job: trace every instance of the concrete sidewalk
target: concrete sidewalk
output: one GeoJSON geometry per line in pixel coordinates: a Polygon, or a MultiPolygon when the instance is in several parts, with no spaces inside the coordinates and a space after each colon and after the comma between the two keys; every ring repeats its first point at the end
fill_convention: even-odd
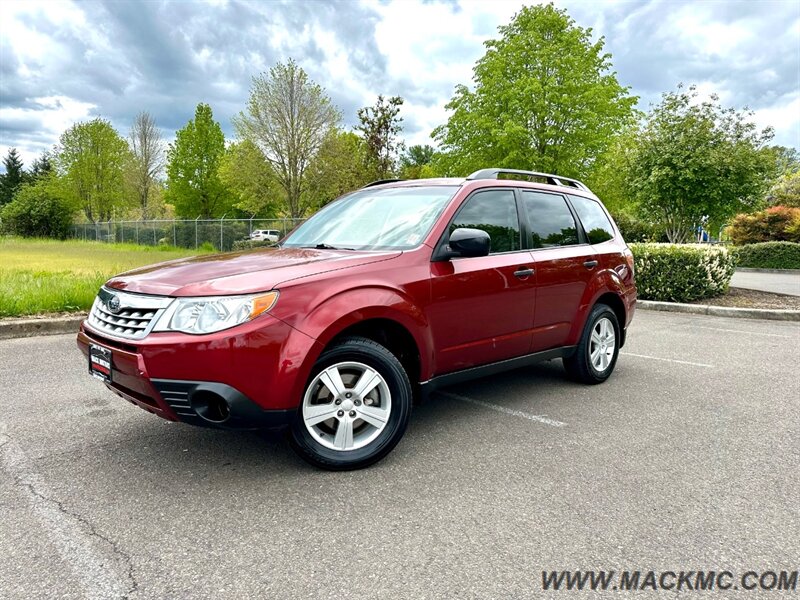
{"type": "Polygon", "coordinates": [[[743,271],[737,270],[734,274],[731,283],[732,287],[742,288],[767,292],[797,296],[800,296],[800,273],[786,273],[743,271]]]}

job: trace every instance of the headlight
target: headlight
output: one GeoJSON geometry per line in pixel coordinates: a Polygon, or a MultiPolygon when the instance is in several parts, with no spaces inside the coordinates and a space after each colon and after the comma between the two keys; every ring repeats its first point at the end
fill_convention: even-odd
{"type": "Polygon", "coordinates": [[[164,313],[155,327],[153,331],[178,331],[193,334],[205,334],[224,330],[249,321],[270,310],[278,300],[278,291],[273,291],[264,294],[243,296],[180,298],[174,300],[164,313]]]}

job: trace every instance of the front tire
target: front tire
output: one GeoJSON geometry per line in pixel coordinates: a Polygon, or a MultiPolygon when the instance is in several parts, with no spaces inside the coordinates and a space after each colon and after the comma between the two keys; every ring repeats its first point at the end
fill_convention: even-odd
{"type": "Polygon", "coordinates": [[[372,340],[361,337],[349,337],[324,351],[314,366],[290,434],[290,441],[293,448],[304,460],[318,467],[330,470],[347,470],[363,468],[381,460],[397,445],[406,430],[412,407],[412,389],[406,372],[399,360],[386,348],[372,340]]]}
{"type": "Polygon", "coordinates": [[[574,354],[563,359],[563,364],[570,377],[579,382],[589,384],[598,384],[603,382],[610,376],[614,369],[619,354],[620,328],[616,314],[611,308],[604,304],[597,304],[591,311],[574,354]]]}

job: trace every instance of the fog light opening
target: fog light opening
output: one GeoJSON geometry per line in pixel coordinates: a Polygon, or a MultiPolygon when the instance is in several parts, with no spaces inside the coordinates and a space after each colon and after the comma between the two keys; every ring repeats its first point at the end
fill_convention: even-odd
{"type": "Polygon", "coordinates": [[[205,420],[216,424],[225,422],[230,416],[230,407],[224,398],[218,394],[205,390],[200,390],[191,395],[191,404],[197,414],[205,420]]]}

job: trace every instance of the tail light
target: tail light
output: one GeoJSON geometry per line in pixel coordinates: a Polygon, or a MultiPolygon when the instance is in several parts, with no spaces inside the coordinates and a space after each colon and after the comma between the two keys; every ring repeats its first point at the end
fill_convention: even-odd
{"type": "Polygon", "coordinates": [[[623,250],[623,254],[630,270],[631,276],[635,275],[634,264],[634,257],[632,251],[627,247],[623,250]]]}

